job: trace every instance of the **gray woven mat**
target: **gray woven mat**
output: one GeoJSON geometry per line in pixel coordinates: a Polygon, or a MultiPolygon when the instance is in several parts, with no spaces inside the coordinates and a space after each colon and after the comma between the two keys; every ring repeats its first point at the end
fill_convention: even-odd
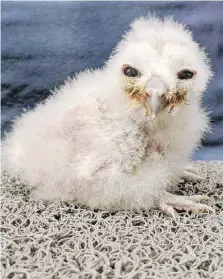
{"type": "Polygon", "coordinates": [[[195,185],[188,183],[180,185],[178,193],[183,194],[208,194],[213,198],[208,204],[216,208],[216,215],[205,213],[197,215],[185,213],[179,213],[176,224],[170,217],[165,216],[157,210],[139,213],[121,212],[111,214],[104,211],[93,211],[67,203],[55,203],[47,204],[40,201],[32,201],[29,196],[29,190],[16,179],[11,179],[4,173],[2,174],[1,215],[1,252],[2,278],[62,279],[77,278],[167,278],[188,278],[195,279],[200,278],[223,279],[223,162],[200,162],[195,164],[200,172],[208,175],[209,181],[195,185]]]}

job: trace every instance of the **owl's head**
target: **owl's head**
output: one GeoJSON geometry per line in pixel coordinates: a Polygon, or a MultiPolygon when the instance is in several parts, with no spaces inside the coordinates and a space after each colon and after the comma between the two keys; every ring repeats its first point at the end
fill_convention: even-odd
{"type": "Polygon", "coordinates": [[[169,18],[162,21],[154,16],[147,18],[141,18],[134,21],[131,25],[130,31],[125,34],[108,61],[107,65],[119,79],[123,90],[129,96],[130,100],[134,100],[140,104],[148,107],[154,116],[162,111],[171,111],[176,107],[180,107],[187,105],[200,99],[201,94],[204,92],[212,74],[206,54],[193,39],[190,31],[180,24],[175,22],[169,18]]]}

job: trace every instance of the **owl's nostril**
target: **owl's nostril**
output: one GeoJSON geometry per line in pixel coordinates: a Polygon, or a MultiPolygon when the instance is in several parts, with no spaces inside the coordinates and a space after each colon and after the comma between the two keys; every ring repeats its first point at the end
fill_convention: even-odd
{"type": "Polygon", "coordinates": [[[146,92],[146,96],[150,98],[151,98],[151,93],[146,92]]]}

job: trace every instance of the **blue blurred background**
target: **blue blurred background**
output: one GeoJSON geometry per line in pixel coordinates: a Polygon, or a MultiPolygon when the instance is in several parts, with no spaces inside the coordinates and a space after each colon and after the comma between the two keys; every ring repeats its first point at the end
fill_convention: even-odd
{"type": "Polygon", "coordinates": [[[24,108],[32,108],[49,95],[49,90],[62,83],[66,78],[88,67],[101,67],[113,48],[127,29],[130,22],[138,16],[147,15],[149,11],[161,17],[171,15],[175,19],[188,25],[193,32],[195,40],[205,47],[211,59],[215,75],[203,100],[205,105],[211,111],[212,131],[203,142],[204,147],[193,154],[195,159],[210,160],[223,160],[223,47],[223,2],[113,2],[89,2],[85,1],[77,2],[2,2],[2,109],[2,136],[5,131],[9,131],[12,119],[20,114],[24,108]]]}

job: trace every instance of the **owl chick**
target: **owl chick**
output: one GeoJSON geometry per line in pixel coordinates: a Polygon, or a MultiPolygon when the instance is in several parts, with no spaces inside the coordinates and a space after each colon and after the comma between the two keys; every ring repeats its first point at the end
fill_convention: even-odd
{"type": "Polygon", "coordinates": [[[197,202],[203,199],[207,196],[179,196],[169,192],[179,181],[181,177],[189,179],[202,179],[195,171],[187,167],[191,153],[199,143],[202,136],[208,129],[208,116],[201,107],[201,97],[212,74],[205,54],[193,40],[189,30],[170,19],[161,20],[155,17],[138,18],[131,24],[130,29],[118,44],[109,59],[101,69],[85,71],[73,79],[69,79],[45,101],[32,110],[24,113],[14,122],[12,131],[3,142],[2,155],[3,168],[12,175],[17,175],[33,187],[32,196],[37,199],[52,200],[68,200],[94,208],[110,210],[133,210],[149,209],[157,207],[166,213],[174,216],[175,208],[189,211],[212,210],[209,206],[197,202]]]}

